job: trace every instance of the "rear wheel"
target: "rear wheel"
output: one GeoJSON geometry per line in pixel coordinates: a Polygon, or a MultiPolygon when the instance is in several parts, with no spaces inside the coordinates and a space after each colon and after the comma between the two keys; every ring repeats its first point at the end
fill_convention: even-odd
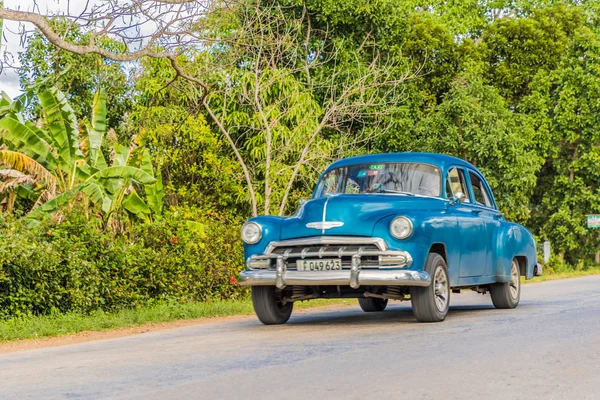
{"type": "Polygon", "coordinates": [[[283,324],[288,321],[291,315],[293,307],[293,302],[284,302],[282,298],[281,291],[277,290],[274,286],[252,286],[252,301],[255,312],[259,320],[266,325],[283,324]]]}
{"type": "Polygon", "coordinates": [[[386,299],[368,297],[366,298],[359,298],[358,301],[360,306],[363,311],[368,312],[377,312],[384,311],[389,301],[386,299]]]}
{"type": "Polygon", "coordinates": [[[520,280],[520,268],[517,259],[513,259],[511,269],[510,281],[505,283],[495,283],[490,286],[490,293],[494,306],[499,309],[508,309],[515,308],[519,304],[521,287],[520,280]]]}
{"type": "Polygon", "coordinates": [[[413,313],[419,322],[439,322],[444,320],[448,312],[450,299],[450,287],[446,263],[442,256],[436,253],[429,253],[424,270],[430,275],[432,282],[428,287],[412,287],[410,293],[413,313]]]}

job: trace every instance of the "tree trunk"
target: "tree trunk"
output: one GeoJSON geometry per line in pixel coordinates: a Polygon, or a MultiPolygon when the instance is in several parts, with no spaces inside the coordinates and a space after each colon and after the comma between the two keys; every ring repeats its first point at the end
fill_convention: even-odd
{"type": "Polygon", "coordinates": [[[16,192],[13,190],[11,190],[8,194],[7,207],[6,209],[8,213],[12,213],[14,208],[14,204],[16,199],[16,192]]]}
{"type": "MultiPolygon", "coordinates": [[[[578,145],[579,144],[575,143],[575,147],[573,152],[573,156],[572,163],[573,163],[577,160],[578,150],[578,145]]],[[[574,179],[574,171],[572,165],[571,165],[569,169],[569,181],[571,181],[571,183],[574,179]]]]}

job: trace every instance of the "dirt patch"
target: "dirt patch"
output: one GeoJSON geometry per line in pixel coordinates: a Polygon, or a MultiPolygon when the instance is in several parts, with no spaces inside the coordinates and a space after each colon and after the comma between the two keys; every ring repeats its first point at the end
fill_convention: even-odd
{"type": "Polygon", "coordinates": [[[92,341],[110,339],[146,333],[155,331],[171,329],[193,325],[212,322],[217,322],[223,320],[233,320],[252,317],[246,315],[239,316],[217,317],[195,319],[191,320],[182,320],[160,323],[154,323],[102,331],[84,331],[77,333],[54,337],[48,337],[37,339],[27,339],[0,343],[0,354],[50,347],[69,345],[92,341]]]}
{"type": "MultiPolygon", "coordinates": [[[[161,323],[154,323],[102,331],[84,331],[77,333],[54,337],[48,337],[37,339],[28,339],[6,342],[0,342],[0,354],[51,347],[63,346],[93,341],[111,339],[157,331],[177,328],[200,324],[224,321],[233,321],[242,319],[255,318],[253,315],[235,315],[237,316],[215,317],[211,317],[188,320],[179,320],[161,323]]],[[[338,304],[299,308],[293,311],[296,314],[302,314],[317,309],[337,308],[352,305],[349,303],[338,304]]]]}

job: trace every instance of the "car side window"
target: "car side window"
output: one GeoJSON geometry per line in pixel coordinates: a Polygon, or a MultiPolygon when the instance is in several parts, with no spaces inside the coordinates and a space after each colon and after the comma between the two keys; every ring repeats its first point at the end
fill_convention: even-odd
{"type": "Polygon", "coordinates": [[[486,188],[479,177],[472,172],[469,172],[470,179],[476,204],[483,205],[488,207],[492,207],[492,203],[489,195],[486,188]]]}
{"type": "Polygon", "coordinates": [[[448,173],[446,184],[446,197],[449,198],[455,195],[459,192],[461,192],[464,194],[463,203],[469,203],[470,199],[463,170],[456,168],[451,168],[448,173]]]}

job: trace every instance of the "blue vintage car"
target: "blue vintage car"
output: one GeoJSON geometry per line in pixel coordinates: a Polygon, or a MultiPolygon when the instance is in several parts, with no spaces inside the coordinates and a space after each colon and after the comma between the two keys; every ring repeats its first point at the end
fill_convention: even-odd
{"type": "Polygon", "coordinates": [[[450,293],[466,288],[490,294],[496,308],[515,308],[520,300],[520,275],[530,279],[541,274],[541,266],[537,263],[535,242],[531,233],[523,226],[506,221],[498,209],[489,185],[479,170],[468,162],[446,155],[422,153],[394,153],[369,155],[344,159],[334,163],[322,174],[310,200],[303,202],[292,217],[258,216],[245,223],[242,230],[246,264],[239,278],[240,284],[252,287],[252,300],[257,317],[265,324],[282,324],[289,319],[295,301],[319,298],[357,298],[362,309],[368,312],[385,310],[388,300],[411,300],[413,312],[418,321],[435,322],[444,320],[449,310],[450,293]]]}

